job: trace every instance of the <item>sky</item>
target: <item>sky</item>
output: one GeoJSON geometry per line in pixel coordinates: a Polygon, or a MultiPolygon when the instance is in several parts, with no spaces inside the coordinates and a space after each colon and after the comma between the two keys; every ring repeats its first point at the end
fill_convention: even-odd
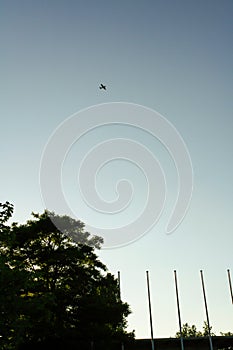
{"type": "MultiPolygon", "coordinates": [[[[96,183],[99,193],[108,203],[116,199],[115,185],[119,179],[129,178],[134,187],[134,196],[126,212],[121,211],[119,216],[99,214],[88,207],[84,209],[77,191],[77,180],[78,168],[83,158],[96,146],[108,139],[133,139],[148,148],[159,160],[167,181],[167,194],[163,212],[158,221],[146,234],[134,241],[116,248],[103,249],[97,254],[113,274],[121,273],[121,298],[129,303],[132,313],[129,317],[129,330],[135,330],[136,338],[150,338],[150,332],[145,270],[149,270],[154,332],[155,337],[171,337],[178,331],[178,326],[173,271],[177,269],[179,286],[182,322],[196,325],[200,329],[206,319],[200,277],[200,268],[204,271],[210,322],[215,333],[222,331],[233,331],[233,307],[231,303],[226,269],[233,271],[232,245],[233,173],[232,158],[233,140],[232,136],[233,118],[232,80],[233,56],[232,36],[233,30],[233,2],[229,0],[179,0],[71,1],[57,0],[43,1],[10,1],[0,0],[1,73],[0,136],[1,148],[1,177],[0,202],[9,201],[15,206],[13,221],[24,222],[30,218],[31,212],[42,212],[46,206],[41,195],[40,175],[41,161],[47,143],[59,125],[63,125],[69,117],[94,105],[118,102],[140,105],[155,111],[161,115],[177,130],[184,140],[191,158],[193,173],[193,193],[189,208],[182,222],[172,234],[167,235],[165,229],[176,197],[178,184],[176,170],[170,155],[160,141],[144,131],[128,125],[103,125],[93,130],[71,145],[63,164],[63,188],[68,205],[83,221],[115,228],[135,219],[143,209],[149,192],[145,175],[141,169],[125,159],[117,159],[107,163],[97,174],[96,183]],[[107,85],[107,91],[98,89],[101,82],[107,85]]],[[[85,114],[80,113],[80,119],[85,120],[85,114]]]]}

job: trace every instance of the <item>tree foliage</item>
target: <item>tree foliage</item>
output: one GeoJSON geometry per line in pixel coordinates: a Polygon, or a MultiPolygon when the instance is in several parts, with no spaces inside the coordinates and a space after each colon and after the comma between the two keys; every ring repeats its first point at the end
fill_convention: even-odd
{"type": "Polygon", "coordinates": [[[22,225],[14,223],[10,226],[5,226],[7,219],[12,215],[13,206],[7,203],[1,206],[0,221],[0,309],[1,316],[0,325],[0,348],[5,349],[16,349],[21,346],[26,349],[27,344],[37,344],[41,344],[41,349],[51,342],[62,343],[65,348],[72,338],[76,343],[87,340],[92,341],[112,339],[127,339],[133,337],[133,333],[128,334],[125,329],[127,324],[126,319],[130,312],[129,305],[120,300],[117,280],[107,270],[106,266],[100,262],[93,248],[99,248],[102,241],[99,237],[90,238],[90,234],[85,231],[84,223],[72,219],[66,216],[60,216],[46,211],[41,215],[33,213],[33,219],[22,225]],[[56,220],[59,220],[59,228],[62,224],[65,230],[59,231],[55,225],[56,220]],[[80,243],[72,239],[78,235],[80,243]],[[53,220],[49,219],[52,214],[53,220]]]}
{"type": "Polygon", "coordinates": [[[229,331],[227,332],[220,332],[220,335],[223,336],[233,336],[233,333],[229,331]]]}
{"type": "MultiPolygon", "coordinates": [[[[210,330],[209,330],[207,322],[205,320],[202,331],[198,331],[196,326],[195,325],[191,325],[191,326],[187,323],[183,324],[182,329],[182,337],[186,338],[193,337],[202,337],[212,335],[210,336],[215,336],[215,335],[212,331],[212,327],[210,327],[210,330]]],[[[226,333],[220,332],[221,335],[228,336],[232,334],[230,332],[226,333]]],[[[178,338],[180,337],[180,332],[177,332],[175,336],[178,338]]]]}
{"type": "Polygon", "coordinates": [[[195,325],[191,325],[191,327],[188,323],[185,323],[184,325],[183,323],[181,335],[180,332],[177,332],[175,336],[178,338],[182,335],[182,337],[186,338],[191,337],[198,337],[202,336],[202,334],[199,330],[198,332],[197,329],[195,325]]]}
{"type": "Polygon", "coordinates": [[[2,231],[5,226],[4,224],[7,222],[12,215],[13,211],[13,205],[7,201],[8,202],[2,203],[0,203],[0,228],[2,231]]]}

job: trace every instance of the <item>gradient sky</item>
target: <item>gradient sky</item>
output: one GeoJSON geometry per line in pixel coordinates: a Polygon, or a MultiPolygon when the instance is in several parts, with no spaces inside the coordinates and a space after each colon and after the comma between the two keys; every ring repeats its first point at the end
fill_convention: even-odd
{"type": "MultiPolygon", "coordinates": [[[[233,274],[232,242],[233,174],[232,158],[233,140],[232,136],[233,118],[232,80],[233,56],[232,36],[233,30],[233,2],[229,0],[205,0],[89,1],[56,0],[46,1],[6,1],[0,0],[1,72],[0,136],[1,144],[1,203],[7,200],[15,204],[14,221],[23,222],[30,218],[31,211],[42,212],[44,208],[40,193],[39,178],[40,161],[45,144],[56,127],[72,114],[84,108],[100,103],[120,101],[140,104],[158,111],[172,123],[184,138],[191,156],[194,172],[194,189],[192,202],[184,220],[173,235],[165,235],[165,227],[169,210],[149,233],[139,240],[122,248],[100,251],[100,257],[114,274],[121,270],[122,284],[122,298],[130,304],[133,312],[129,319],[129,330],[135,329],[137,337],[150,337],[145,270],[150,271],[154,327],[155,337],[173,336],[178,329],[173,276],[173,270],[177,268],[180,288],[182,321],[202,327],[205,317],[199,270],[204,270],[211,325],[214,332],[233,330],[233,306],[230,301],[226,270],[230,268],[233,274]],[[100,82],[105,82],[108,88],[105,93],[97,88],[100,82]]],[[[165,171],[169,178],[172,167],[164,161],[165,171]]],[[[144,143],[151,141],[144,136],[144,143]]],[[[155,153],[157,146],[151,145],[155,153]]]]}

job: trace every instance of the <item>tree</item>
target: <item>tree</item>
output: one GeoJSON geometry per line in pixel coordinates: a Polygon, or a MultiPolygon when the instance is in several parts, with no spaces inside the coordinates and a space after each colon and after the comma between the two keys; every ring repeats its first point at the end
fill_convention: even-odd
{"type": "Polygon", "coordinates": [[[212,335],[210,336],[214,336],[217,335],[210,330],[212,330],[212,326],[211,325],[209,330],[208,324],[205,320],[204,322],[202,336],[207,336],[212,335]]]}
{"type": "MultiPolygon", "coordinates": [[[[195,325],[190,326],[188,323],[183,324],[182,329],[182,337],[186,338],[193,337],[198,337],[209,336],[209,330],[207,322],[205,320],[203,327],[203,331],[198,331],[195,325]]],[[[180,336],[180,332],[177,332],[175,336],[177,338],[181,337],[180,336]]],[[[211,331],[212,327],[210,327],[210,332],[211,336],[215,336],[216,335],[212,332],[211,331]]]]}
{"type": "Polygon", "coordinates": [[[233,333],[229,331],[230,332],[220,332],[220,335],[223,336],[233,336],[233,333]]]}
{"type": "MultiPolygon", "coordinates": [[[[201,332],[197,331],[197,329],[195,325],[190,326],[188,323],[184,323],[186,324],[183,324],[182,329],[182,337],[186,338],[191,337],[198,337],[202,336],[201,332]]],[[[175,336],[175,337],[179,338],[180,336],[180,332],[177,332],[175,336]]]]}
{"type": "MultiPolygon", "coordinates": [[[[2,278],[8,278],[12,283],[14,292],[13,315],[5,309],[5,315],[9,320],[9,327],[2,326],[1,331],[3,347],[15,349],[22,344],[25,349],[28,343],[31,348],[35,348],[39,344],[45,348],[47,344],[58,342],[65,347],[74,339],[77,348],[77,342],[109,340],[115,339],[119,340],[132,338],[134,333],[127,333],[125,329],[127,324],[126,319],[130,312],[128,304],[121,301],[119,297],[119,290],[117,280],[108,272],[106,267],[98,258],[94,251],[95,247],[99,248],[102,241],[99,237],[90,238],[90,234],[86,231],[83,223],[65,216],[60,216],[46,211],[41,215],[33,213],[33,219],[22,225],[14,224],[1,230],[0,243],[0,254],[5,271],[1,272],[2,278]],[[56,221],[64,228],[61,233],[55,225],[56,221]],[[71,239],[78,236],[80,244],[71,239]]],[[[7,306],[7,301],[3,299],[3,304],[7,306]]],[[[4,213],[3,220],[7,218],[4,213]]]]}
{"type": "MultiPolygon", "coordinates": [[[[8,260],[5,253],[4,247],[1,247],[1,251],[3,251],[3,254],[0,254],[0,349],[11,349],[10,341],[9,340],[12,336],[12,330],[14,327],[14,323],[17,316],[17,309],[19,305],[17,296],[17,292],[23,284],[24,278],[23,274],[11,268],[8,264],[8,260]]],[[[9,228],[6,224],[7,220],[12,216],[13,210],[13,205],[8,202],[0,203],[0,233],[1,241],[3,240],[8,241],[9,237],[8,236],[9,228]]]]}
{"type": "Polygon", "coordinates": [[[4,203],[0,203],[0,230],[3,230],[5,228],[5,224],[9,219],[12,216],[13,212],[13,205],[7,201],[4,203]]]}
{"type": "MultiPolygon", "coordinates": [[[[209,331],[208,324],[205,320],[204,322],[203,329],[202,331],[198,331],[195,325],[190,326],[188,323],[183,324],[182,329],[182,335],[184,338],[195,337],[200,337],[209,336],[209,331]]],[[[231,332],[220,332],[220,335],[223,336],[233,336],[233,333],[231,332]]],[[[212,327],[210,327],[210,334],[211,336],[215,336],[216,334],[211,331],[212,329],[212,327]]],[[[177,332],[175,336],[177,338],[181,337],[180,336],[180,332],[177,332]]]]}

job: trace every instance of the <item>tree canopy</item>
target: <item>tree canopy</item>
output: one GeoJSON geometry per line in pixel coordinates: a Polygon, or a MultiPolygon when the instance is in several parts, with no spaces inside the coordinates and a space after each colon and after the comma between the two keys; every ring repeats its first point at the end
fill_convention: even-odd
{"type": "MultiPolygon", "coordinates": [[[[120,300],[118,283],[114,276],[108,272],[107,267],[100,261],[95,253],[94,249],[100,247],[102,240],[99,236],[91,237],[89,233],[85,231],[85,225],[80,221],[46,211],[42,214],[33,214],[33,219],[22,225],[14,223],[10,226],[6,226],[7,219],[12,215],[13,207],[9,202],[0,205],[0,311],[1,315],[0,326],[0,345],[2,349],[26,349],[27,343],[29,347],[46,349],[46,344],[61,344],[71,349],[71,341],[75,343],[77,349],[77,342],[96,341],[103,341],[111,343],[112,339],[121,341],[133,338],[133,333],[127,333],[126,329],[127,323],[126,319],[130,312],[129,305],[120,300]],[[62,224],[65,230],[59,231],[55,225],[56,220],[59,220],[59,228],[62,224]],[[79,243],[71,237],[79,237],[79,243]]],[[[109,350],[112,345],[108,345],[109,350]]]]}
{"type": "MultiPolygon", "coordinates": [[[[187,323],[183,324],[182,329],[182,337],[186,338],[193,337],[200,337],[207,336],[209,335],[209,331],[207,322],[204,322],[203,329],[203,331],[198,331],[196,326],[195,325],[191,325],[191,326],[187,323]]],[[[177,332],[175,336],[178,338],[179,336],[180,338],[180,332],[177,332]]],[[[210,327],[211,336],[212,335],[214,336],[215,334],[211,332],[212,327],[210,327]]]]}
{"type": "MultiPolygon", "coordinates": [[[[195,325],[191,325],[191,326],[187,323],[183,324],[182,329],[182,337],[185,338],[196,337],[200,337],[209,336],[209,332],[211,336],[215,336],[216,334],[212,332],[212,327],[210,327],[210,330],[209,330],[207,322],[205,320],[202,331],[198,331],[196,326],[195,325]]],[[[233,333],[229,332],[220,332],[220,335],[223,336],[232,336],[233,334],[233,333]]],[[[175,337],[179,338],[180,336],[180,332],[177,332],[175,336],[175,337]]]]}

